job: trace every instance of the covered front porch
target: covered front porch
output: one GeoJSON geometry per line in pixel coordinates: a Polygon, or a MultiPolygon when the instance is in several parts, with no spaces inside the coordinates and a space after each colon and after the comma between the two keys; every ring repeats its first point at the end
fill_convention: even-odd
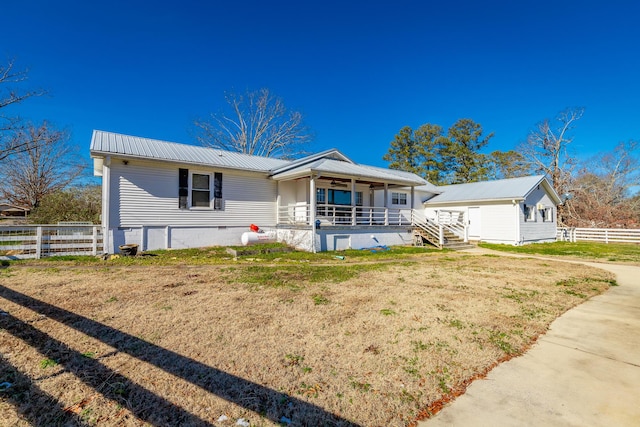
{"type": "Polygon", "coordinates": [[[277,184],[277,226],[280,240],[313,251],[371,247],[377,245],[396,245],[412,243],[415,210],[422,210],[422,201],[416,194],[415,187],[429,184],[424,179],[412,173],[357,164],[336,150],[329,150],[293,162],[272,172],[271,177],[277,184]]]}
{"type": "Polygon", "coordinates": [[[413,188],[395,184],[332,177],[308,177],[278,183],[277,220],[278,225],[319,227],[334,226],[373,226],[377,227],[392,226],[411,226],[415,196],[413,188]]]}

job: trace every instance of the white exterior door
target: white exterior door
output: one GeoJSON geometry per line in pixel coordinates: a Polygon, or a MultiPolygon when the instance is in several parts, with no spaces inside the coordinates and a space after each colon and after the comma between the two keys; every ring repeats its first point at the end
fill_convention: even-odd
{"type": "Polygon", "coordinates": [[[468,211],[469,227],[469,238],[473,240],[478,240],[481,236],[481,212],[479,207],[469,207],[468,211]]]}

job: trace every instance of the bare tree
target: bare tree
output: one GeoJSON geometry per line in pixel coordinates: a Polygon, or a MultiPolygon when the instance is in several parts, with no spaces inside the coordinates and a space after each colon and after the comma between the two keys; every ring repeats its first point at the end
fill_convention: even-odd
{"type": "MultiPolygon", "coordinates": [[[[584,108],[570,108],[560,113],[553,122],[547,119],[538,124],[534,130],[530,133],[526,141],[517,148],[533,172],[547,175],[551,180],[555,190],[559,194],[563,194],[569,191],[573,173],[576,163],[575,157],[570,156],[567,147],[573,140],[571,132],[577,121],[584,115],[584,108]]],[[[566,206],[559,206],[558,221],[563,224],[566,217],[566,206]]]]}
{"type": "Polygon", "coordinates": [[[84,166],[74,150],[68,144],[68,136],[66,132],[53,129],[46,121],[39,126],[27,125],[24,129],[17,132],[14,137],[17,144],[21,147],[21,151],[12,154],[11,167],[3,167],[0,171],[0,198],[6,199],[9,203],[34,209],[38,207],[43,197],[64,188],[71,183],[82,173],[84,166]]]}
{"type": "Polygon", "coordinates": [[[288,110],[281,99],[272,95],[268,89],[263,89],[256,91],[248,91],[243,95],[229,93],[225,96],[229,109],[228,113],[223,111],[211,114],[208,120],[196,120],[194,124],[198,130],[197,140],[203,145],[242,153],[269,157],[288,158],[294,158],[305,153],[304,146],[312,140],[312,135],[303,120],[303,116],[300,112],[288,110]]]}
{"type": "Polygon", "coordinates": [[[19,153],[27,149],[23,141],[17,138],[17,134],[24,129],[24,124],[19,117],[9,115],[5,112],[7,107],[21,102],[30,97],[42,95],[44,91],[24,91],[17,89],[19,84],[27,79],[27,70],[19,71],[14,69],[14,61],[10,60],[7,65],[0,65],[0,162],[13,154],[19,153]]]}
{"type": "Polygon", "coordinates": [[[636,155],[639,145],[635,140],[618,144],[613,151],[601,154],[584,162],[581,168],[572,182],[571,192],[574,196],[566,206],[566,225],[590,227],[637,227],[639,222],[637,203],[638,199],[632,197],[631,190],[638,185],[639,180],[640,164],[636,155]]]}

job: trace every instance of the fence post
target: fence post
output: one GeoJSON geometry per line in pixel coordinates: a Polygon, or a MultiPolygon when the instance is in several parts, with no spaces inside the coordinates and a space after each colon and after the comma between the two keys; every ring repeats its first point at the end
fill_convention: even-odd
{"type": "Polygon", "coordinates": [[[40,259],[41,258],[42,250],[42,227],[37,225],[36,230],[36,259],[40,259]]]}

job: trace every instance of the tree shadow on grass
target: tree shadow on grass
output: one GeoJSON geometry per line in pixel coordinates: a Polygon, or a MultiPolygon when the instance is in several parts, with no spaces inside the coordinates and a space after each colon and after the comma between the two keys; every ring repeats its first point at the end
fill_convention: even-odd
{"type": "MultiPolygon", "coordinates": [[[[38,387],[29,377],[25,375],[8,362],[4,357],[0,354],[0,380],[3,385],[0,389],[0,399],[14,406],[25,421],[34,426],[45,425],[56,426],[85,425],[79,416],[70,411],[65,411],[61,403],[38,387]]],[[[0,319],[0,324],[3,328],[8,321],[0,319]]]]}
{"type": "MultiPolygon", "coordinates": [[[[321,407],[209,366],[111,327],[0,285],[0,296],[79,331],[139,360],[153,365],[166,372],[183,379],[219,397],[259,414],[277,424],[284,415],[298,425],[357,426],[356,424],[326,411],[321,407]]],[[[48,357],[56,360],[78,378],[110,399],[120,403],[125,400],[128,408],[139,418],[154,425],[212,425],[210,421],[203,420],[177,406],[103,365],[97,360],[84,357],[73,349],[11,315],[0,317],[0,327],[36,348],[48,357]],[[98,390],[107,379],[127,385],[124,391],[98,390]]]]}

